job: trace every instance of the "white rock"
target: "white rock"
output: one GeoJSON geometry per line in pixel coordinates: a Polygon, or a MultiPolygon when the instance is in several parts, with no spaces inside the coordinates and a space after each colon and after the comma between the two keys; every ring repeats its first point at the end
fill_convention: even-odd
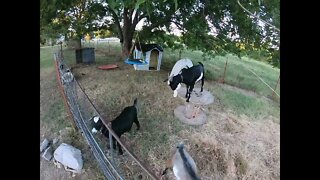
{"type": "Polygon", "coordinates": [[[42,156],[45,160],[50,161],[52,159],[53,155],[53,151],[51,146],[49,146],[44,152],[42,156]]]}
{"type": "Polygon", "coordinates": [[[54,155],[55,160],[68,167],[72,169],[73,169],[79,173],[80,173],[81,170],[83,166],[83,162],[82,155],[80,150],[72,146],[65,143],[63,143],[55,150],[54,155]]]}

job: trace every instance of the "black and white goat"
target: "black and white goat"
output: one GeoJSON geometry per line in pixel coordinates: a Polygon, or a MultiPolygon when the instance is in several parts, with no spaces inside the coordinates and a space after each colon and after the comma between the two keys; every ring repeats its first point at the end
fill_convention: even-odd
{"type": "Polygon", "coordinates": [[[168,169],[171,168],[173,169],[173,172],[177,180],[200,180],[200,179],[197,173],[197,167],[195,162],[193,159],[185,149],[183,144],[179,144],[177,147],[177,149],[173,155],[167,162],[166,167],[162,174],[163,175],[165,175],[168,169]]]}
{"type": "MultiPolygon", "coordinates": [[[[203,92],[204,78],[204,67],[202,63],[198,61],[199,65],[193,66],[189,68],[185,68],[180,71],[182,72],[172,77],[168,77],[168,82],[169,85],[174,92],[173,96],[176,97],[178,93],[177,89],[178,90],[181,86],[181,82],[182,83],[186,84],[187,91],[185,97],[187,98],[186,102],[189,102],[190,97],[194,87],[195,83],[201,80],[201,92],[203,92]]],[[[164,81],[165,83],[167,80],[167,79],[164,81]]]]}
{"type": "MultiPolygon", "coordinates": [[[[131,130],[131,129],[134,122],[137,126],[137,130],[141,129],[140,128],[140,125],[137,116],[137,99],[135,99],[134,102],[133,106],[129,106],[125,108],[124,109],[119,116],[118,116],[112,121],[111,122],[111,128],[119,138],[120,138],[122,134],[131,130]]],[[[109,132],[108,130],[102,122],[100,118],[96,116],[97,117],[93,117],[93,123],[92,133],[97,133],[95,132],[101,131],[103,135],[107,138],[109,138],[109,132]]],[[[122,155],[123,153],[121,146],[119,143],[117,143],[119,151],[119,154],[122,155]]],[[[114,137],[112,135],[113,145],[114,150],[116,147],[116,141],[114,137]]]]}

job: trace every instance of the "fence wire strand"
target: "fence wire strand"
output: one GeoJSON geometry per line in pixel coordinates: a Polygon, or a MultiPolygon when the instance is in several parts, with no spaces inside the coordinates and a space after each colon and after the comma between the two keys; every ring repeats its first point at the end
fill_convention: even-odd
{"type": "Polygon", "coordinates": [[[59,84],[61,87],[62,93],[67,102],[67,107],[70,112],[76,126],[81,133],[85,138],[97,161],[103,173],[106,178],[111,180],[116,179],[124,180],[124,173],[119,158],[115,157],[116,152],[112,152],[112,137],[110,141],[109,140],[110,150],[105,154],[102,149],[107,149],[105,145],[109,142],[104,139],[97,138],[91,132],[92,126],[90,119],[95,116],[99,116],[108,129],[109,131],[109,137],[113,136],[115,139],[123,148],[139,167],[141,171],[142,170],[148,175],[146,179],[157,179],[155,175],[152,173],[145,167],[142,164],[123,144],[120,140],[105,122],[96,108],[75,78],[70,69],[66,64],[63,59],[62,52],[57,50],[54,54],[54,59],[56,64],[57,76],[59,84]]]}

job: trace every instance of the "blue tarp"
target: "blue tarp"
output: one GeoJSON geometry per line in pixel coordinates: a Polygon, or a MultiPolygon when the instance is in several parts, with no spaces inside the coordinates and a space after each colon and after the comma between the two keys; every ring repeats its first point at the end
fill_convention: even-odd
{"type": "Polygon", "coordinates": [[[133,65],[135,64],[138,65],[145,65],[148,63],[144,63],[142,60],[138,59],[129,59],[129,58],[125,60],[125,63],[133,65]]]}

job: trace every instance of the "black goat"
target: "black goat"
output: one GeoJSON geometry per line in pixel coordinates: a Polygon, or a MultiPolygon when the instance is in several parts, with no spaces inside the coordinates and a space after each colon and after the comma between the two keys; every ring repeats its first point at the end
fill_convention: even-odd
{"type": "MultiPolygon", "coordinates": [[[[193,66],[189,68],[185,68],[180,71],[182,72],[178,74],[175,76],[167,78],[169,79],[169,85],[174,92],[174,95],[172,96],[176,97],[178,93],[177,90],[181,87],[181,83],[187,84],[186,85],[187,91],[185,97],[187,98],[186,102],[189,102],[190,97],[194,87],[195,83],[201,80],[201,92],[203,92],[204,78],[204,67],[202,63],[198,61],[199,65],[193,66]]],[[[163,81],[166,82],[167,80],[163,81]]]]}
{"type": "MultiPolygon", "coordinates": [[[[134,122],[137,126],[137,130],[141,129],[140,128],[140,125],[137,116],[137,99],[135,99],[134,102],[133,106],[129,106],[124,109],[119,116],[114,119],[111,123],[111,127],[112,129],[115,133],[120,138],[122,134],[131,130],[133,123],[134,122]]],[[[109,132],[107,128],[104,125],[99,117],[94,117],[93,120],[94,124],[93,126],[92,133],[97,133],[100,129],[102,133],[105,137],[109,138],[109,132]]],[[[118,142],[117,144],[119,149],[119,154],[122,155],[123,153],[121,146],[118,142]]],[[[116,141],[114,137],[112,135],[113,143],[113,147],[115,150],[116,146],[116,141]]]]}

